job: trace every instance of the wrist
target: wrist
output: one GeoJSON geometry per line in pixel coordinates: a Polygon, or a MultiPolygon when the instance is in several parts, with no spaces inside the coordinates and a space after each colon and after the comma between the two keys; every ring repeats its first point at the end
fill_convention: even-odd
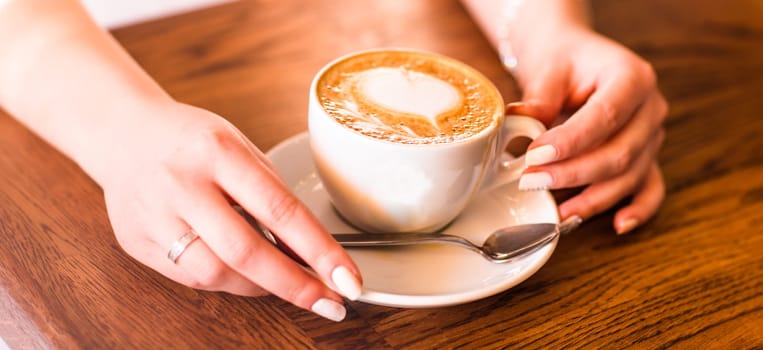
{"type": "Polygon", "coordinates": [[[106,174],[120,168],[115,162],[126,157],[131,148],[148,137],[151,132],[148,124],[158,122],[163,116],[155,111],[175,102],[129,55],[114,38],[95,24],[78,1],[23,0],[11,2],[0,14],[0,41],[3,45],[0,51],[0,103],[6,111],[77,163],[99,184],[103,184],[106,174]]]}
{"type": "Polygon", "coordinates": [[[88,119],[101,121],[96,125],[78,125],[74,131],[78,134],[76,138],[81,140],[60,148],[65,149],[65,153],[75,160],[91,178],[103,188],[110,183],[119,182],[122,177],[130,175],[132,168],[150,158],[159,156],[157,144],[168,139],[168,133],[183,123],[179,116],[172,112],[180,104],[169,98],[157,96],[155,97],[132,100],[123,99],[98,115],[88,119]]]}
{"type": "Polygon", "coordinates": [[[590,19],[587,1],[573,0],[503,0],[503,19],[499,25],[499,33],[498,49],[505,66],[515,75],[520,66],[526,66],[538,55],[534,54],[539,51],[548,51],[549,46],[559,46],[567,43],[563,38],[582,31],[591,31],[590,19]]]}

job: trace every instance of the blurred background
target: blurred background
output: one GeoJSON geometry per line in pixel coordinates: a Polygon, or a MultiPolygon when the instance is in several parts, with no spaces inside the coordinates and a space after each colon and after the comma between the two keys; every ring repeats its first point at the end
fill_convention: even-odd
{"type": "Polygon", "coordinates": [[[116,28],[149,20],[163,17],[218,4],[233,1],[234,0],[162,0],[158,1],[152,0],[125,0],[121,1],[107,0],[82,0],[83,3],[98,22],[101,25],[108,28],[116,28]]]}

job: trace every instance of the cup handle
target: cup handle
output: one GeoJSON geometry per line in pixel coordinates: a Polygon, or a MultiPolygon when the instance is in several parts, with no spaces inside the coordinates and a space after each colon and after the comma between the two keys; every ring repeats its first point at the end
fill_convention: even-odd
{"type": "Polygon", "coordinates": [[[515,115],[507,115],[504,120],[499,134],[497,143],[498,147],[496,159],[496,168],[493,176],[488,186],[483,187],[486,189],[497,187],[509,183],[518,179],[526,167],[524,155],[514,159],[506,150],[510,142],[518,137],[526,137],[533,140],[545,132],[546,128],[541,122],[531,117],[515,115]]]}

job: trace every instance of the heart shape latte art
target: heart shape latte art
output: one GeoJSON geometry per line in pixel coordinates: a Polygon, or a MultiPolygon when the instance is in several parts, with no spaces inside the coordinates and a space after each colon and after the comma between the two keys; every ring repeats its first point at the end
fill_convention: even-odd
{"type": "Polygon", "coordinates": [[[426,117],[433,125],[437,126],[436,118],[442,114],[460,107],[462,103],[462,97],[460,92],[450,84],[438,78],[422,73],[401,68],[382,67],[368,70],[359,74],[357,82],[358,91],[371,102],[384,108],[392,111],[426,117]]]}

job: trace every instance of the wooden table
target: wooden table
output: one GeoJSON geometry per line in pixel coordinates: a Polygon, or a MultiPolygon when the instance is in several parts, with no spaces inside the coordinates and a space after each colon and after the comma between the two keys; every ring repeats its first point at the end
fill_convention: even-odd
{"type": "MultiPolygon", "coordinates": [[[[690,348],[761,348],[763,344],[763,111],[763,7],[760,0],[715,1],[641,0],[594,1],[597,27],[655,63],[662,88],[672,106],[667,125],[668,137],[660,156],[668,186],[667,200],[656,218],[632,234],[620,237],[611,231],[611,212],[588,221],[574,235],[563,238],[549,262],[536,274],[517,287],[496,296],[461,306],[423,310],[407,310],[350,302],[347,321],[330,323],[273,297],[251,298],[195,291],[169,281],[124,254],[113,237],[99,188],[75,165],[8,116],[0,112],[0,335],[13,349],[42,348],[84,349],[225,348],[690,348]]],[[[501,68],[491,48],[457,1],[335,1],[243,1],[113,32],[143,66],[179,100],[210,109],[230,119],[263,150],[306,128],[307,91],[311,77],[325,62],[348,51],[379,46],[406,46],[436,51],[463,60],[492,78],[509,101],[517,96],[512,80],[501,68]]]]}

